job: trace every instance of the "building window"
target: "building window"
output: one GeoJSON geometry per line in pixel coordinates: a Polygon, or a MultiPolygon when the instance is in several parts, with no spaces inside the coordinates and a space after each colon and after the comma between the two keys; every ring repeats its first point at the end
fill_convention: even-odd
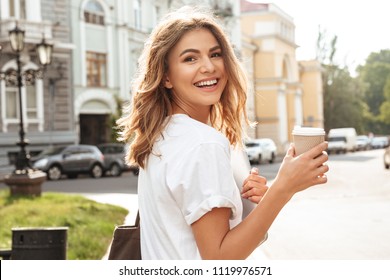
{"type": "Polygon", "coordinates": [[[87,85],[89,86],[102,87],[106,86],[106,54],[91,52],[87,52],[87,85]]]}
{"type": "Polygon", "coordinates": [[[34,85],[29,85],[25,87],[26,89],[26,106],[27,118],[30,119],[37,119],[38,114],[37,109],[37,97],[36,90],[34,85]]]}
{"type": "Polygon", "coordinates": [[[160,6],[156,5],[154,8],[154,20],[153,24],[154,26],[157,25],[161,18],[161,10],[160,6]]]}
{"type": "Polygon", "coordinates": [[[14,0],[9,0],[9,13],[10,17],[16,17],[15,8],[15,4],[14,0]]]}
{"type": "Polygon", "coordinates": [[[15,18],[22,19],[26,19],[26,5],[25,0],[9,0],[9,16],[15,18]]]}
{"type": "Polygon", "coordinates": [[[134,0],[134,18],[135,22],[134,22],[136,30],[137,29],[141,29],[142,24],[141,23],[141,0],[134,0]]]}
{"type": "Polygon", "coordinates": [[[104,11],[101,5],[96,1],[89,1],[86,5],[84,12],[84,16],[85,22],[92,24],[100,25],[104,25],[104,11]]]}
{"type": "Polygon", "coordinates": [[[5,109],[6,113],[5,115],[6,119],[17,119],[19,118],[18,111],[18,100],[19,102],[18,93],[18,89],[15,87],[7,87],[5,93],[6,91],[5,109]]]}

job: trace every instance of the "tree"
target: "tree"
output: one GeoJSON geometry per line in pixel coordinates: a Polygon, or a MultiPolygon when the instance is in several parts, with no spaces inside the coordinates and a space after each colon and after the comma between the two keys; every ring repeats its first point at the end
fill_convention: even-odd
{"type": "Polygon", "coordinates": [[[327,36],[326,31],[319,29],[319,33],[317,43],[317,58],[322,64],[324,70],[323,75],[323,80],[324,88],[323,92],[324,96],[324,108],[325,130],[328,131],[332,128],[345,127],[355,127],[358,132],[362,133],[364,128],[363,123],[363,118],[364,104],[362,101],[362,93],[358,81],[351,77],[347,67],[340,67],[334,63],[334,59],[337,49],[337,36],[333,36],[330,40],[327,36]]]}
{"type": "MultiPolygon", "coordinates": [[[[380,107],[380,111],[381,121],[386,124],[389,125],[390,125],[390,75],[387,79],[384,89],[384,94],[385,100],[380,107]]],[[[388,130],[386,134],[389,134],[390,132],[388,130]]]]}
{"type": "Polygon", "coordinates": [[[122,110],[123,102],[119,97],[115,96],[116,104],[117,105],[116,108],[117,108],[115,114],[111,114],[111,115],[107,124],[108,128],[110,132],[110,141],[113,143],[117,143],[118,141],[119,134],[119,130],[117,126],[116,122],[121,116],[122,118],[122,110]]]}
{"type": "Polygon", "coordinates": [[[366,60],[365,65],[361,65],[357,69],[359,76],[360,82],[363,86],[363,95],[368,107],[368,113],[365,117],[365,127],[377,134],[390,134],[390,103],[390,84],[388,86],[390,74],[390,49],[371,53],[366,60]]]}
{"type": "Polygon", "coordinates": [[[363,119],[364,103],[362,102],[360,89],[356,80],[351,77],[347,67],[341,68],[337,66],[327,65],[323,65],[325,72],[326,83],[324,87],[324,110],[325,128],[328,132],[331,128],[346,127],[353,127],[360,133],[364,132],[363,119]]]}

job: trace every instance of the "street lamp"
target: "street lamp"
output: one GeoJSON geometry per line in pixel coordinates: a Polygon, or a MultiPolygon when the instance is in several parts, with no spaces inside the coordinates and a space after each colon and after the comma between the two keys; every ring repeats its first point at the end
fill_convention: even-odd
{"type": "MultiPolygon", "coordinates": [[[[16,143],[20,146],[20,150],[16,160],[15,167],[15,173],[21,174],[31,172],[33,171],[30,165],[29,159],[30,157],[27,153],[25,147],[28,145],[28,141],[26,141],[25,136],[23,115],[22,92],[22,78],[21,67],[20,54],[24,48],[24,42],[25,32],[16,25],[16,27],[9,31],[9,37],[12,50],[17,53],[17,77],[19,100],[20,131],[19,129],[20,142],[16,143]]],[[[45,39],[43,38],[41,43],[36,46],[37,51],[40,63],[45,67],[47,65],[51,63],[51,56],[53,45],[46,43],[45,39]]]]}
{"type": "Polygon", "coordinates": [[[41,43],[38,44],[36,48],[37,48],[37,51],[40,63],[44,66],[51,64],[51,58],[53,46],[52,44],[48,44],[44,38],[43,38],[41,43]]]}
{"type": "MultiPolygon", "coordinates": [[[[44,172],[32,169],[30,162],[30,157],[25,148],[28,144],[28,142],[25,138],[24,123],[23,117],[22,88],[23,84],[22,80],[21,59],[20,61],[21,53],[24,48],[24,44],[25,32],[16,25],[16,27],[9,31],[9,37],[11,48],[16,54],[16,60],[17,64],[16,77],[18,89],[19,103],[19,112],[20,124],[19,135],[20,139],[17,145],[21,147],[15,162],[15,169],[13,173],[5,177],[4,182],[11,188],[11,195],[41,195],[41,185],[46,179],[46,175],[44,172]]],[[[51,57],[53,45],[46,42],[43,37],[41,44],[40,42],[36,47],[36,49],[40,64],[45,68],[49,64],[51,63],[51,57]]],[[[39,71],[32,73],[28,71],[25,73],[26,78],[26,82],[28,78],[37,78],[39,71]]]]}

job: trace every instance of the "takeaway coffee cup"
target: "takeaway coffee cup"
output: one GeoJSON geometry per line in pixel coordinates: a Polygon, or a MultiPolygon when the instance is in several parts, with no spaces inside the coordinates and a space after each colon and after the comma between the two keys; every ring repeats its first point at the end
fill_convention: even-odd
{"type": "Polygon", "coordinates": [[[315,146],[325,141],[325,132],[323,128],[307,127],[305,127],[295,126],[292,132],[293,140],[295,147],[296,155],[299,155],[309,150],[315,146]]]}

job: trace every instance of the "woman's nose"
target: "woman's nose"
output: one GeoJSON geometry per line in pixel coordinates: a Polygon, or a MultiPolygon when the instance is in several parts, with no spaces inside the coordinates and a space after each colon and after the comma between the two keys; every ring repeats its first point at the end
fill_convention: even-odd
{"type": "Polygon", "coordinates": [[[208,58],[204,58],[202,62],[201,69],[200,69],[202,73],[208,73],[206,72],[213,73],[215,70],[215,66],[211,59],[207,57],[208,58]]]}

